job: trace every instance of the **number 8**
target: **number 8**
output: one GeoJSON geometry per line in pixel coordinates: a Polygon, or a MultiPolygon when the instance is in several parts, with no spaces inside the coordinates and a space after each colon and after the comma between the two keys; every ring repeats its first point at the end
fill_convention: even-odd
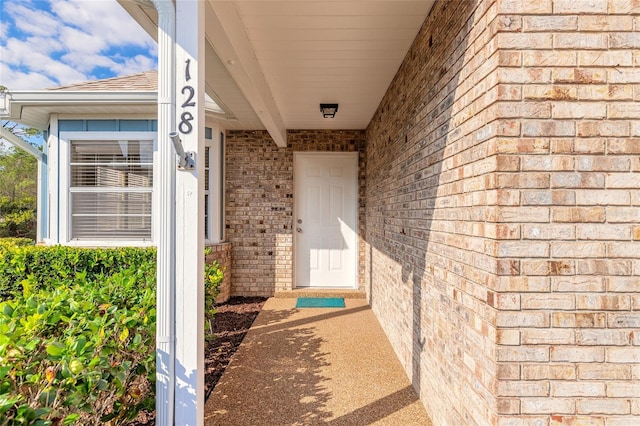
{"type": "Polygon", "coordinates": [[[183,112],[181,115],[181,121],[178,127],[180,132],[183,134],[190,134],[193,128],[192,124],[189,122],[194,119],[193,115],[190,112],[186,111],[188,112],[183,112]]]}

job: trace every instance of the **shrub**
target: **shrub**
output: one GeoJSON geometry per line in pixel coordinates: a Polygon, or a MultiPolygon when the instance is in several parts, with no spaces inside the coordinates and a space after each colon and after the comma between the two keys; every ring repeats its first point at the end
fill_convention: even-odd
{"type": "Polygon", "coordinates": [[[0,246],[0,298],[5,298],[21,293],[24,288],[34,291],[40,288],[47,288],[58,285],[61,280],[73,280],[80,273],[89,281],[99,280],[117,271],[148,263],[155,264],[155,249],[125,248],[101,249],[91,249],[61,246],[0,246]]]}
{"type": "MultiPolygon", "coordinates": [[[[112,249],[87,249],[57,246],[49,247],[23,245],[26,241],[18,240],[13,244],[0,244],[0,287],[6,300],[0,302],[0,426],[9,425],[109,424],[118,425],[127,423],[142,410],[153,410],[155,402],[155,376],[156,272],[155,249],[124,248],[112,249]]],[[[205,303],[207,319],[211,322],[219,284],[223,278],[223,270],[215,263],[205,266],[205,303]]]]}
{"type": "MultiPolygon", "coordinates": [[[[69,253],[56,247],[45,248],[53,253],[62,254],[61,258],[43,256],[54,264],[47,269],[59,275],[64,271],[67,276],[42,286],[23,285],[23,291],[12,299],[0,303],[0,425],[28,424],[33,425],[62,424],[100,424],[109,421],[114,425],[123,424],[134,418],[141,409],[153,409],[155,401],[155,251],[139,249],[124,250],[138,261],[110,275],[106,270],[89,279],[89,268],[74,268],[67,264],[69,253]]],[[[119,259],[118,250],[87,250],[92,253],[106,251],[107,255],[95,254],[95,258],[112,265],[119,259]]]]}
{"type": "Polygon", "coordinates": [[[4,247],[6,248],[20,246],[25,246],[34,245],[34,240],[27,238],[9,237],[4,238],[0,238],[0,247],[4,247]]]}
{"type": "MultiPolygon", "coordinates": [[[[207,263],[205,260],[204,267],[205,306],[205,321],[207,322],[209,330],[209,336],[213,338],[213,328],[212,323],[214,314],[216,313],[215,304],[216,299],[219,293],[219,286],[224,277],[224,272],[217,261],[214,260],[212,263],[207,263]]],[[[210,247],[205,247],[205,257],[212,252],[210,247]]]]}

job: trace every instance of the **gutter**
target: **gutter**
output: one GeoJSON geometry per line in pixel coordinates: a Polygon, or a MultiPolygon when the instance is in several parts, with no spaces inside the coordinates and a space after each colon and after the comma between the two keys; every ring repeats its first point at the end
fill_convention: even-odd
{"type": "Polygon", "coordinates": [[[174,424],[176,399],[175,388],[177,384],[176,377],[176,314],[175,310],[176,272],[176,243],[175,228],[176,208],[175,203],[176,157],[169,139],[169,134],[175,130],[176,121],[175,102],[175,55],[176,13],[175,6],[172,0],[134,0],[137,4],[152,5],[158,11],[158,90],[157,94],[158,116],[158,146],[157,179],[154,178],[154,192],[156,201],[153,206],[155,219],[154,229],[157,242],[157,260],[156,351],[156,424],[160,426],[169,426],[174,424]]]}
{"type": "MultiPolygon", "coordinates": [[[[45,90],[38,90],[36,91],[16,91],[6,92],[5,97],[8,105],[13,104],[33,105],[52,104],[58,105],[68,103],[91,103],[89,104],[114,102],[121,103],[151,103],[156,101],[157,96],[155,91],[142,91],[138,92],[124,91],[67,91],[45,90]]],[[[10,111],[10,108],[5,109],[10,111]]]]}

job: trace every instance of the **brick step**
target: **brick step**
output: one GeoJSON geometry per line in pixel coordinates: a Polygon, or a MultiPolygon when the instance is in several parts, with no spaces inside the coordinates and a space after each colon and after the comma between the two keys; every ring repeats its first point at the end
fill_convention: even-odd
{"type": "Polygon", "coordinates": [[[279,298],[315,297],[342,297],[348,299],[366,299],[366,291],[349,289],[335,289],[303,288],[305,289],[284,290],[276,291],[274,297],[279,298]]]}

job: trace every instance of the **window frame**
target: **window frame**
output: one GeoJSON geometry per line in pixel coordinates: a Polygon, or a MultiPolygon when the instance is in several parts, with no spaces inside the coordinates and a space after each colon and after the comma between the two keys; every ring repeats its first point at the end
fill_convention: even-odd
{"type": "MultiPolygon", "coordinates": [[[[106,247],[135,246],[139,247],[156,246],[155,218],[157,214],[157,189],[155,173],[157,169],[157,132],[129,131],[125,132],[115,131],[62,131],[59,136],[60,147],[59,151],[60,157],[60,173],[59,177],[61,190],[59,194],[60,217],[59,221],[61,242],[69,246],[106,247]],[[150,190],[141,191],[151,193],[151,234],[149,239],[115,239],[111,240],[95,239],[72,239],[71,173],[71,145],[74,140],[83,141],[107,142],[118,141],[128,141],[135,140],[152,142],[152,169],[153,183],[150,190]]],[[[137,192],[135,190],[122,192],[137,192]]],[[[76,192],[85,192],[81,190],[76,192]]]]}
{"type": "MultiPolygon", "coordinates": [[[[224,130],[215,125],[206,127],[211,130],[211,138],[205,138],[205,151],[203,154],[203,159],[206,154],[208,148],[209,162],[209,168],[208,173],[205,177],[208,181],[209,186],[208,195],[208,205],[206,206],[208,213],[204,239],[206,244],[219,244],[226,241],[226,232],[225,203],[226,179],[225,175],[226,171],[225,160],[225,134],[224,130]]],[[[205,167],[203,162],[203,171],[206,172],[205,167]]],[[[206,201],[207,197],[203,196],[206,201]]]]}

